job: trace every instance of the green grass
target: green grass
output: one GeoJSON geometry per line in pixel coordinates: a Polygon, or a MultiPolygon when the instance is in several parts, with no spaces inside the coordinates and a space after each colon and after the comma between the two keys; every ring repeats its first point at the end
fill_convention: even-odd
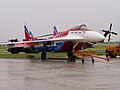
{"type": "Polygon", "coordinates": [[[88,53],[99,55],[105,55],[106,53],[105,54],[106,46],[108,45],[104,44],[100,45],[102,44],[98,45],[100,44],[96,45],[96,47],[94,48],[88,48],[82,51],[84,51],[88,53]]]}
{"type": "Polygon", "coordinates": [[[0,53],[7,53],[7,47],[5,46],[0,46],[0,53]]]}
{"type": "Polygon", "coordinates": [[[47,57],[66,57],[67,53],[66,55],[66,52],[62,52],[58,53],[60,52],[55,53],[53,52],[49,52],[48,54],[47,52],[47,57]]]}
{"type": "Polygon", "coordinates": [[[28,55],[22,54],[0,54],[0,58],[26,58],[27,56],[28,55]]]}
{"type": "MultiPolygon", "coordinates": [[[[35,59],[39,59],[41,57],[41,53],[29,54],[22,53],[18,54],[13,54],[7,53],[3,54],[5,53],[1,54],[0,53],[0,58],[27,58],[27,57],[32,55],[32,57],[33,55],[35,59]]],[[[61,57],[65,57],[66,55],[66,53],[54,53],[48,52],[47,55],[48,58],[61,57]]]]}

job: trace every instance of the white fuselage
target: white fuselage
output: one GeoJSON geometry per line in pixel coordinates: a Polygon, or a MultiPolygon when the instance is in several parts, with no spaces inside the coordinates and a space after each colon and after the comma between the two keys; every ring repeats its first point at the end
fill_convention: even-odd
{"type": "Polygon", "coordinates": [[[68,35],[64,37],[68,38],[72,38],[75,39],[76,37],[76,42],[99,42],[104,40],[105,38],[103,35],[98,32],[94,31],[89,30],[91,31],[81,31],[77,30],[79,31],[69,31],[68,35]]]}

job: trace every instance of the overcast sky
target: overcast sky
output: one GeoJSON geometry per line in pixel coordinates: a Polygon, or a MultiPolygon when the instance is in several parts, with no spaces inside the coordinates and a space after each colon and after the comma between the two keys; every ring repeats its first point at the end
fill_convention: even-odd
{"type": "Polygon", "coordinates": [[[65,30],[75,25],[85,23],[88,27],[88,28],[99,31],[99,30],[104,29],[108,29],[110,23],[113,23],[113,31],[114,31],[118,32],[118,36],[113,36],[114,41],[120,41],[120,0],[0,0],[0,41],[4,41],[13,38],[17,38],[22,40],[23,37],[24,39],[24,27],[23,29],[24,23],[25,23],[29,29],[30,30],[33,32],[34,36],[38,36],[44,34],[52,33],[53,31],[53,27],[54,25],[58,26],[61,31],[65,30]]]}

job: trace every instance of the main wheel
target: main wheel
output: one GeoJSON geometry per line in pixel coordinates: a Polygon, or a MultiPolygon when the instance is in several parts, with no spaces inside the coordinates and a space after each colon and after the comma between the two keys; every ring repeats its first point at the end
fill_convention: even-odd
{"type": "Polygon", "coordinates": [[[75,62],[76,60],[76,56],[74,54],[72,57],[72,61],[75,62]]]}
{"type": "Polygon", "coordinates": [[[46,58],[46,54],[47,53],[43,52],[41,54],[41,60],[45,60],[46,58]]]}
{"type": "Polygon", "coordinates": [[[76,60],[76,56],[74,55],[72,55],[68,57],[68,61],[70,61],[75,62],[76,60]]]}

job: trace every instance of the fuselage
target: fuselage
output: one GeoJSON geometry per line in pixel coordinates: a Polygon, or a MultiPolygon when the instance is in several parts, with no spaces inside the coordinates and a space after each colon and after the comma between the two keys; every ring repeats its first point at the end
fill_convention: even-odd
{"type": "Polygon", "coordinates": [[[78,36],[78,40],[76,39],[76,42],[99,42],[105,39],[105,37],[101,34],[98,32],[90,30],[83,31],[79,30],[75,31],[69,31],[68,35],[65,36],[71,38],[77,38],[78,36]],[[81,39],[80,41],[79,39],[80,37],[81,39]]]}
{"type": "Polygon", "coordinates": [[[60,40],[66,41],[79,42],[99,42],[104,40],[105,38],[103,35],[96,31],[91,30],[87,29],[87,27],[83,25],[79,26],[78,26],[65,31],[61,33],[54,36],[53,39],[55,39],[59,41],[60,40]]]}

